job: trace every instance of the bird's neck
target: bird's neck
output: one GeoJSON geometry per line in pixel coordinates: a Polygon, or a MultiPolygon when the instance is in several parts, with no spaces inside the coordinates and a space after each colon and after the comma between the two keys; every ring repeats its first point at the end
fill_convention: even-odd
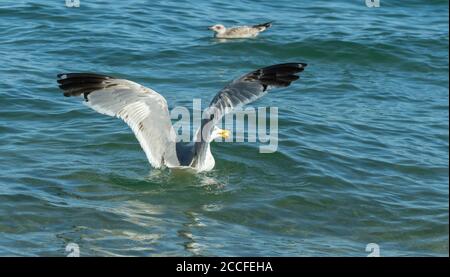
{"type": "Polygon", "coordinates": [[[213,169],[215,164],[215,161],[211,151],[210,143],[207,142],[202,144],[200,148],[197,149],[196,157],[193,166],[197,171],[209,171],[213,169]]]}
{"type": "Polygon", "coordinates": [[[205,141],[202,135],[202,129],[204,133],[205,132],[210,132],[210,129],[204,130],[205,124],[209,121],[205,120],[197,131],[195,136],[197,140],[194,144],[194,153],[195,157],[191,165],[194,168],[199,171],[207,171],[212,170],[215,164],[214,158],[211,152],[210,142],[212,141],[212,135],[208,136],[207,141],[205,141]]]}

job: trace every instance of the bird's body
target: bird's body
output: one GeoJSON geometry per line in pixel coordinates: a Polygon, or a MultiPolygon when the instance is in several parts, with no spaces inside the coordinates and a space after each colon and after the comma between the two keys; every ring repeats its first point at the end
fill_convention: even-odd
{"type": "Polygon", "coordinates": [[[303,71],[307,64],[301,63],[290,63],[270,66],[249,73],[233,81],[220,91],[213,99],[201,124],[195,135],[196,141],[189,143],[177,142],[177,136],[172,125],[166,99],[153,90],[131,81],[98,74],[86,73],[76,73],[58,74],[59,87],[64,91],[64,96],[83,96],[87,105],[99,113],[120,118],[126,122],[131,128],[144,151],[150,164],[156,168],[166,166],[170,168],[192,168],[198,171],[208,171],[214,168],[215,161],[211,151],[210,143],[217,138],[225,138],[229,137],[229,131],[220,129],[214,125],[224,116],[234,108],[251,102],[261,97],[272,87],[285,87],[300,77],[294,74],[303,71]]]}
{"type": "Polygon", "coordinates": [[[262,32],[272,26],[272,22],[265,23],[251,26],[238,26],[227,28],[221,24],[217,24],[213,26],[209,27],[209,29],[215,32],[215,37],[218,38],[224,39],[247,38],[252,38],[258,36],[262,32]]]}

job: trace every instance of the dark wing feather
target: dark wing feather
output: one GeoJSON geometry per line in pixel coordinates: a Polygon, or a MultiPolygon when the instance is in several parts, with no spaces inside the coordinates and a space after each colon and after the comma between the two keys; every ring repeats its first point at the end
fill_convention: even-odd
{"type": "Polygon", "coordinates": [[[92,92],[96,90],[103,89],[115,85],[115,83],[110,81],[115,79],[114,77],[103,75],[91,73],[68,73],[64,74],[57,74],[57,80],[60,89],[64,90],[64,96],[68,97],[73,96],[78,96],[84,93],[84,98],[87,99],[87,95],[92,92]]]}

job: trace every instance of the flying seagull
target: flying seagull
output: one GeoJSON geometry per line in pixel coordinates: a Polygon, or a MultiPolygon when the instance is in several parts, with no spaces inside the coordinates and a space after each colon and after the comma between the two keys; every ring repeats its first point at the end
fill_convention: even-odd
{"type": "Polygon", "coordinates": [[[272,26],[273,21],[265,23],[251,26],[239,26],[227,28],[223,25],[219,24],[214,25],[207,28],[215,32],[215,37],[218,38],[230,38],[228,39],[237,38],[250,38],[258,36],[260,32],[262,32],[272,26]]]}
{"type": "Polygon", "coordinates": [[[97,112],[124,120],[132,130],[144,151],[150,164],[157,169],[164,166],[171,168],[184,167],[193,168],[198,171],[208,171],[213,169],[215,161],[211,153],[210,144],[216,138],[228,138],[230,133],[215,126],[224,115],[236,108],[252,102],[266,94],[271,88],[286,87],[299,78],[296,74],[303,71],[307,64],[303,63],[285,63],[262,68],[244,75],[230,83],[215,95],[208,108],[199,128],[196,133],[196,140],[189,144],[176,141],[176,134],[171,122],[167,103],[164,97],[153,90],[131,81],[93,73],[66,73],[57,75],[57,81],[65,96],[82,96],[86,104],[97,112]]]}

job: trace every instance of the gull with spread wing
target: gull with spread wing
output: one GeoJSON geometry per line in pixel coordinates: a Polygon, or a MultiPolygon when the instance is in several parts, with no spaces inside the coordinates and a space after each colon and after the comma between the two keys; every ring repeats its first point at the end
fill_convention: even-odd
{"type": "Polygon", "coordinates": [[[217,138],[229,138],[229,131],[221,129],[215,126],[225,114],[230,112],[235,108],[252,102],[266,94],[271,88],[286,87],[299,78],[296,74],[303,71],[307,64],[303,63],[285,63],[262,68],[244,75],[230,83],[215,95],[208,108],[199,128],[196,132],[195,141],[189,144],[177,142],[177,137],[172,125],[167,103],[164,97],[153,90],[131,81],[93,73],[68,73],[58,74],[57,81],[65,96],[82,96],[86,104],[95,111],[107,115],[120,118],[127,123],[134,133],[152,167],[159,168],[165,166],[171,168],[193,168],[198,171],[208,171],[213,169],[215,161],[211,153],[210,143],[217,138]]]}

